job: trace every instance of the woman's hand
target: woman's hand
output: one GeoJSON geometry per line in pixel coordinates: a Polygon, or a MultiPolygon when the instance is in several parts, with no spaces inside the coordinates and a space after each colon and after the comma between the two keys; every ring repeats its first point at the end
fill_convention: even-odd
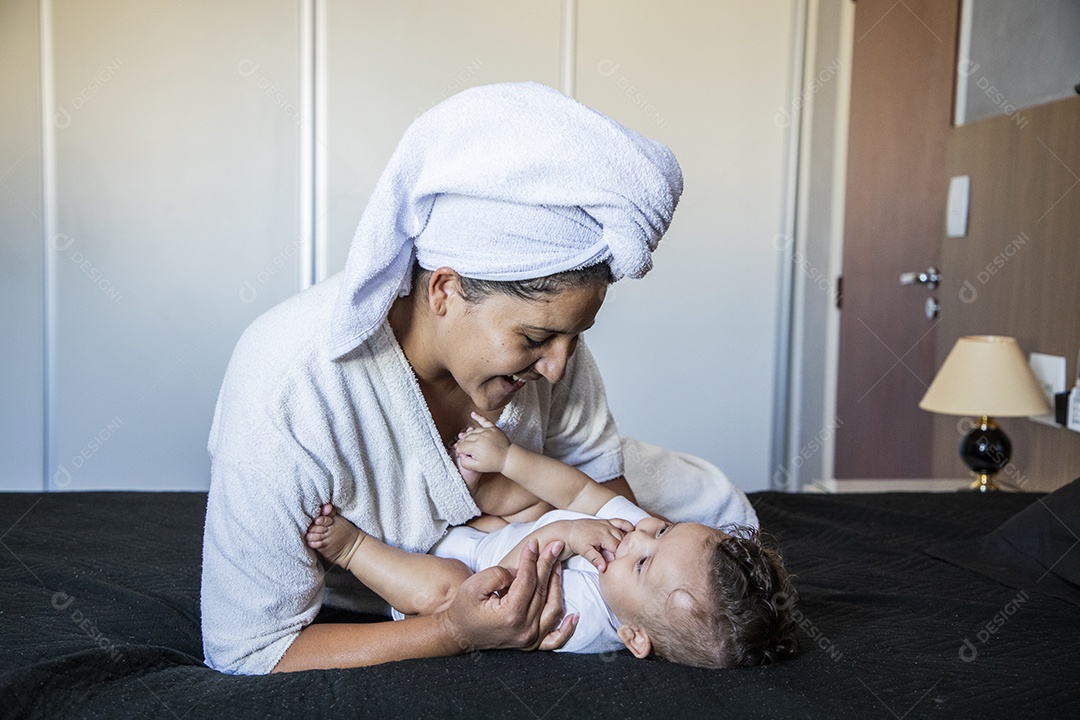
{"type": "Polygon", "coordinates": [[[561,647],[572,635],[577,623],[577,615],[564,617],[561,571],[558,559],[564,548],[563,542],[550,543],[540,554],[536,540],[528,543],[521,553],[517,571],[499,567],[489,568],[473,575],[461,584],[450,606],[438,615],[444,632],[463,651],[494,649],[552,650],[561,647]]]}
{"type": "MultiPolygon", "coordinates": [[[[474,412],[472,416],[479,426],[468,428],[460,434],[453,448],[456,462],[464,477],[466,471],[473,473],[502,473],[511,444],[505,433],[485,418],[474,412]]],[[[468,485],[469,478],[465,478],[468,485]]],[[[470,486],[470,491],[475,489],[470,486]]]]}

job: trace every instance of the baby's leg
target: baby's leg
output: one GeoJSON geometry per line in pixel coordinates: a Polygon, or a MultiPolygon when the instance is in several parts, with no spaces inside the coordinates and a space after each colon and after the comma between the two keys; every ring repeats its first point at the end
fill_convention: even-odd
{"type": "Polygon", "coordinates": [[[410,552],[386,544],[376,538],[369,536],[336,512],[332,505],[325,504],[309,527],[305,537],[307,544],[329,561],[346,569],[396,609],[406,615],[428,615],[435,614],[449,605],[459,585],[472,574],[468,567],[457,560],[410,552]]]}

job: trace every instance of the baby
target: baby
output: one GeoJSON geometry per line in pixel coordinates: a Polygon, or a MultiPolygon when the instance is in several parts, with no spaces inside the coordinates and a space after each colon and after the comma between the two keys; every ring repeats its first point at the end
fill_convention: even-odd
{"type": "Polygon", "coordinates": [[[370,537],[325,504],[308,529],[306,542],[331,562],[345,568],[393,606],[402,615],[433,614],[448,606],[464,577],[494,564],[516,569],[520,551],[534,539],[541,548],[554,541],[562,541],[563,585],[568,617],[578,627],[561,651],[590,653],[607,652],[626,647],[638,658],[653,656],[697,667],[722,668],[768,663],[795,653],[797,646],[794,607],[795,592],[777,551],[761,544],[757,531],[748,527],[729,528],[727,532],[692,523],[671,523],[652,516],[571,466],[511,444],[505,434],[483,417],[473,414],[478,425],[462,432],[454,449],[471,491],[481,473],[499,473],[556,509],[534,522],[510,524],[488,533],[469,527],[452,528],[428,555],[405,552],[370,537]]]}

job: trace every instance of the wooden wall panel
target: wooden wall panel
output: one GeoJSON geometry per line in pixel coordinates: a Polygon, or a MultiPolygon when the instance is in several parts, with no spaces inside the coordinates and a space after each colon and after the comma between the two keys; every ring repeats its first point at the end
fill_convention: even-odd
{"type": "MultiPolygon", "coordinates": [[[[959,336],[974,334],[1015,335],[1024,351],[1066,356],[1069,387],[1077,374],[1077,354],[1080,344],[1080,98],[1071,98],[1024,110],[1012,117],[1000,116],[949,130],[946,165],[949,176],[971,175],[971,195],[967,238],[946,238],[942,245],[941,323],[938,329],[938,366],[959,336]]],[[[1014,443],[1013,458],[1004,478],[1031,491],[1048,491],[1080,476],[1080,433],[1034,423],[1025,418],[1005,418],[1000,422],[1014,443]]],[[[962,418],[936,415],[934,438],[934,476],[959,477],[967,472],[957,453],[962,418]]]]}

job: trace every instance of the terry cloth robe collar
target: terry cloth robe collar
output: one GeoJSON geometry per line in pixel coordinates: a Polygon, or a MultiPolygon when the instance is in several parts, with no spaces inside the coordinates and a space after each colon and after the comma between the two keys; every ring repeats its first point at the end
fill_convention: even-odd
{"type": "MultiPolygon", "coordinates": [[[[442,440],[425,400],[417,378],[388,322],[384,320],[374,335],[348,356],[337,361],[346,374],[350,374],[350,364],[357,363],[364,374],[377,374],[388,392],[378,395],[379,408],[375,409],[386,421],[387,437],[386,454],[400,456],[399,466],[421,468],[426,491],[434,513],[422,512],[424,516],[435,516],[450,525],[464,524],[479,512],[442,440]]],[[[388,478],[379,473],[373,483],[380,487],[375,503],[371,497],[353,498],[349,483],[336,483],[334,502],[348,519],[412,551],[424,552],[445,533],[445,525],[433,523],[429,528],[417,528],[419,535],[395,538],[395,528],[387,524],[386,504],[398,505],[400,494],[394,492],[393,484],[400,478],[388,478]],[[370,515],[375,508],[380,508],[378,519],[370,515]]],[[[520,412],[507,406],[499,422],[505,426],[505,418],[520,417],[520,412]]],[[[359,419],[363,420],[368,413],[358,410],[359,419]]]]}

